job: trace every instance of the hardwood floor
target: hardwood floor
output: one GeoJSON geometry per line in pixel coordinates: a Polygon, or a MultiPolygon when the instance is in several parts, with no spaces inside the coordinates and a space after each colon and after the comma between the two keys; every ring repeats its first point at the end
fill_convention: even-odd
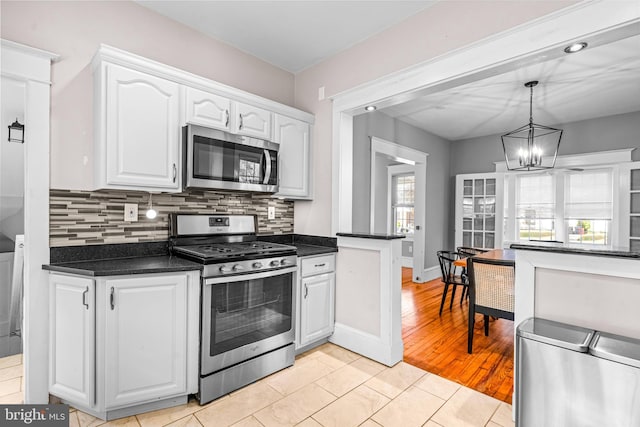
{"type": "Polygon", "coordinates": [[[511,403],[513,388],[513,368],[514,322],[503,319],[490,320],[489,337],[484,337],[482,315],[476,315],[475,329],[472,354],[467,353],[468,305],[466,300],[460,305],[460,296],[461,288],[458,288],[451,312],[448,307],[451,292],[449,292],[441,317],[438,313],[444,285],[439,279],[420,284],[412,282],[412,269],[403,267],[402,282],[402,332],[404,344],[404,361],[408,363],[508,403],[511,403]]]}

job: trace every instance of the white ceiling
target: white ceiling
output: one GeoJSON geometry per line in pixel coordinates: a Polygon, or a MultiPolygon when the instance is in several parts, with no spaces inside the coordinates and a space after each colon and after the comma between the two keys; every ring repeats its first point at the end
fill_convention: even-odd
{"type": "Polygon", "coordinates": [[[450,140],[458,140],[507,132],[528,123],[530,90],[523,84],[534,79],[539,81],[533,92],[533,119],[536,124],[554,125],[618,114],[640,111],[640,36],[634,36],[572,54],[566,54],[556,59],[539,63],[439,92],[381,110],[386,114],[450,140]]]}
{"type": "MultiPolygon", "coordinates": [[[[527,123],[529,116],[529,91],[523,84],[531,80],[539,80],[540,84],[534,88],[534,122],[548,126],[640,110],[640,35],[589,48],[577,54],[557,55],[552,59],[428,95],[379,110],[384,113],[449,140],[458,140],[508,132],[527,123]]],[[[436,1],[314,1],[308,0],[286,1],[212,1],[135,0],[140,4],[286,70],[295,73],[322,61],[432,5],[436,1]]]]}
{"type": "Polygon", "coordinates": [[[135,0],[139,4],[195,29],[211,37],[225,42],[239,49],[287,71],[296,73],[321,61],[400,22],[433,4],[434,1],[413,0],[409,1],[370,1],[366,0],[350,1],[238,1],[205,0],[193,1],[151,0],[135,0]]]}

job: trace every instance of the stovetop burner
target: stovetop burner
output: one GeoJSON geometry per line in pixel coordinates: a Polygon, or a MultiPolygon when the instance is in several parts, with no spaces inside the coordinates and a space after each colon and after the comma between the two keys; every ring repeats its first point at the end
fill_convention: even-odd
{"type": "Polygon", "coordinates": [[[187,254],[204,261],[213,261],[217,260],[224,261],[230,258],[244,257],[249,258],[257,255],[266,257],[295,252],[295,247],[286,245],[260,241],[250,241],[248,242],[211,243],[188,245],[178,245],[173,247],[173,251],[180,254],[187,254]]]}

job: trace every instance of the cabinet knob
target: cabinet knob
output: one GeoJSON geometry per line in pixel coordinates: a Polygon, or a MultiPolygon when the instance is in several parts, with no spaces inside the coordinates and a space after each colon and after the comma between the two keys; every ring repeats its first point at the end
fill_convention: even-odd
{"type": "Polygon", "coordinates": [[[225,127],[228,127],[229,123],[230,115],[229,116],[229,111],[227,108],[225,111],[225,127]]]}
{"type": "Polygon", "coordinates": [[[239,114],[239,128],[237,129],[241,130],[243,127],[243,118],[242,114],[239,114]]]}
{"type": "Polygon", "coordinates": [[[115,306],[115,302],[114,287],[111,287],[110,292],[110,304],[111,310],[114,310],[115,306]]]}
{"type": "Polygon", "coordinates": [[[177,164],[173,163],[173,183],[175,183],[177,178],[177,170],[176,165],[177,164]]]}

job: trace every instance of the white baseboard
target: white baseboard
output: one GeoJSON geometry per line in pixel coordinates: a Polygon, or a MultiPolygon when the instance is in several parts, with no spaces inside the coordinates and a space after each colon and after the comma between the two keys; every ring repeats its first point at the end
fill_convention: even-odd
{"type": "Polygon", "coordinates": [[[414,282],[421,283],[427,282],[441,277],[441,272],[439,266],[435,266],[423,270],[418,276],[421,280],[415,280],[416,274],[413,274],[414,278],[414,282]]]}
{"type": "Polygon", "coordinates": [[[403,360],[403,344],[401,340],[399,343],[385,343],[381,338],[339,323],[335,324],[334,334],[330,337],[329,341],[335,344],[385,365],[392,366],[403,360]]]}

